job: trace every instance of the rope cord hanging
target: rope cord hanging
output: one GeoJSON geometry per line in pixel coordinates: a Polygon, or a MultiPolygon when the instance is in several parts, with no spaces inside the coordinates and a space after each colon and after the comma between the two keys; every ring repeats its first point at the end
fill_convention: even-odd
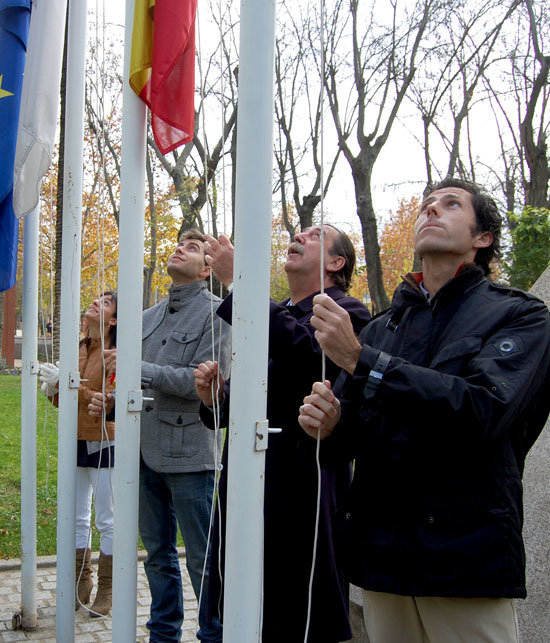
{"type": "MultiPolygon", "coordinates": [[[[46,471],[45,488],[48,500],[50,496],[49,491],[49,480],[51,460],[51,453],[49,440],[47,429],[48,418],[50,407],[53,407],[53,411],[55,423],[57,426],[57,408],[51,403],[53,400],[53,395],[50,400],[46,395],[44,410],[44,418],[42,430],[46,448],[46,471]]],[[[49,294],[48,319],[53,321],[53,311],[54,289],[53,281],[54,275],[54,269],[53,238],[48,235],[49,265],[49,294]]],[[[41,284],[39,282],[39,303],[42,314],[42,328],[43,346],[47,363],[53,362],[53,325],[51,335],[51,349],[49,349],[46,334],[46,325],[44,322],[44,302],[41,284]]],[[[53,186],[50,179],[48,206],[49,217],[46,225],[46,229],[53,230],[53,186]]],[[[39,230],[43,231],[43,208],[39,206],[39,230]]],[[[41,267],[42,257],[42,253],[38,252],[38,274],[41,275],[45,272],[41,267]]]]}
{"type": "MultiPolygon", "coordinates": [[[[208,561],[208,557],[216,508],[220,511],[218,499],[219,482],[222,467],[221,460],[221,455],[218,451],[220,428],[220,405],[218,395],[220,380],[219,368],[216,380],[211,382],[211,392],[213,403],[214,431],[214,454],[215,476],[213,499],[210,510],[206,549],[203,564],[198,602],[199,610],[202,602],[204,583],[208,561]]],[[[198,60],[202,132],[206,132],[204,75],[203,74],[200,8],[200,4],[197,4],[198,60]]],[[[218,324],[218,351],[216,355],[216,328],[214,304],[213,296],[210,300],[210,324],[212,355],[212,361],[220,364],[222,329],[222,321],[220,317],[218,324]]],[[[208,166],[207,149],[205,140],[203,161],[204,173],[204,189],[206,194],[207,226],[209,233],[213,234],[215,228],[212,205],[208,192],[208,166]]],[[[224,89],[222,72],[222,150],[225,143],[224,135],[225,107],[223,100],[224,89]]],[[[224,158],[222,153],[223,200],[224,226],[225,231],[225,177],[224,158]]],[[[214,292],[213,274],[211,269],[209,276],[210,293],[214,292]]],[[[223,284],[220,283],[219,295],[221,300],[223,294],[223,284]]],[[[220,44],[222,35],[222,25],[220,21],[220,44]]],[[[219,523],[221,526],[221,514],[219,514],[219,523]]]]}
{"type": "MultiPolygon", "coordinates": [[[[224,14],[222,4],[222,0],[218,0],[218,16],[220,63],[221,105],[221,116],[222,146],[221,165],[222,187],[221,193],[222,199],[223,230],[227,232],[226,174],[226,167],[224,150],[226,141],[225,136],[226,109],[225,104],[224,50],[223,45],[224,23],[224,14]]],[[[218,554],[217,558],[218,564],[218,573],[221,587],[223,583],[222,556],[222,521],[221,504],[219,501],[219,483],[223,466],[220,461],[216,475],[216,492],[213,504],[213,509],[217,511],[218,519],[218,554]]],[[[219,399],[217,393],[220,384],[219,371],[216,379],[216,383],[212,385],[212,393],[218,415],[218,425],[219,423],[219,399]]],[[[218,613],[221,614],[221,601],[222,593],[220,592],[218,599],[218,613]]],[[[221,338],[222,321],[220,317],[219,322],[219,335],[221,338]]],[[[220,281],[220,299],[223,295],[223,285],[220,281]]],[[[218,365],[220,362],[220,357],[221,353],[219,352],[218,357],[218,365]]],[[[221,340],[218,349],[221,351],[221,340]]]]}
{"type": "MultiPolygon", "coordinates": [[[[105,152],[106,144],[104,115],[105,95],[105,85],[102,73],[105,69],[105,34],[106,30],[105,17],[105,0],[101,0],[101,13],[99,0],[95,2],[95,34],[96,54],[95,67],[96,89],[96,112],[100,130],[98,134],[99,165],[97,169],[99,173],[96,230],[96,238],[98,257],[96,266],[97,296],[99,303],[99,328],[101,361],[102,365],[101,390],[104,400],[106,395],[105,384],[106,380],[105,345],[105,311],[103,301],[105,289],[105,185],[106,167],[105,152]],[[102,19],[101,32],[101,40],[99,29],[100,14],[102,19]],[[100,64],[99,49],[101,49],[101,66],[100,64]]],[[[92,486],[92,505],[94,507],[101,468],[104,446],[107,446],[108,472],[112,472],[111,449],[113,443],[109,438],[106,426],[106,411],[104,406],[101,417],[101,438],[99,442],[99,457],[97,468],[96,487],[92,486]]],[[[98,616],[103,616],[81,602],[77,591],[75,595],[78,604],[86,609],[88,613],[98,616]]],[[[83,558],[76,583],[79,584],[86,564],[85,557],[83,558]]],[[[114,506],[114,489],[112,483],[112,475],[108,475],[111,499],[114,506]]],[[[92,523],[90,510],[90,517],[86,542],[91,542],[92,523]]]]}
{"type": "MultiPolygon", "coordinates": [[[[325,273],[324,256],[325,240],[324,217],[324,97],[325,50],[324,33],[324,0],[319,0],[320,14],[320,45],[321,49],[320,56],[321,81],[320,98],[320,223],[321,229],[320,242],[320,293],[325,294],[325,273]]],[[[313,584],[316,562],[319,528],[321,497],[320,431],[320,427],[317,432],[315,457],[317,472],[317,489],[315,522],[311,569],[309,582],[307,616],[303,643],[307,643],[311,619],[313,584]]],[[[323,349],[321,356],[321,381],[325,383],[326,373],[326,357],[323,349]]]]}

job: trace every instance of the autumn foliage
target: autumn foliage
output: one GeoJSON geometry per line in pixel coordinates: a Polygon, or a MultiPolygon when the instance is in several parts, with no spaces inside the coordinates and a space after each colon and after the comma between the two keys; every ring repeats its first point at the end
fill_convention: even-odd
{"type": "MultiPolygon", "coordinates": [[[[396,212],[390,212],[379,239],[384,287],[387,294],[391,297],[394,291],[401,281],[401,277],[412,270],[414,258],[414,227],[420,202],[417,197],[413,197],[409,200],[402,199],[396,212]]],[[[369,291],[367,273],[364,263],[364,255],[358,253],[357,272],[352,283],[350,294],[362,300],[369,291]]],[[[357,250],[362,245],[356,239],[351,238],[357,250]]]]}
{"type": "Polygon", "coordinates": [[[381,256],[384,284],[386,291],[390,297],[401,281],[402,277],[412,270],[414,258],[414,227],[420,204],[419,197],[413,197],[409,200],[402,199],[396,213],[390,213],[389,219],[384,227],[380,238],[381,256]]]}

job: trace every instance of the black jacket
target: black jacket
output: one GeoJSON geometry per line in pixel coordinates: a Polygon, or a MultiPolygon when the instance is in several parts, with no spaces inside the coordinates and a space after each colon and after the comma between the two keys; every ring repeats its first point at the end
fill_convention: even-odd
{"type": "Polygon", "coordinates": [[[545,303],[524,292],[488,282],[478,267],[470,266],[444,285],[429,304],[411,274],[397,290],[390,310],[374,319],[359,336],[364,345],[354,376],[341,374],[336,389],[342,400],[342,421],[323,448],[327,454],[357,456],[350,503],[342,517],[351,582],[367,589],[405,595],[471,597],[525,597],[525,559],[521,532],[523,523],[521,478],[526,454],[542,430],[549,411],[550,318],[545,303]],[[371,398],[365,383],[382,350],[393,357],[371,398]]]}
{"type": "MultiPolygon", "coordinates": [[[[292,306],[270,302],[267,415],[270,427],[282,428],[282,433],[270,435],[265,464],[264,520],[264,580],[263,643],[303,643],[308,602],[308,590],[313,548],[317,491],[317,471],[314,451],[309,448],[309,440],[298,424],[298,408],[314,383],[321,378],[321,350],[310,324],[315,293],[292,306]]],[[[310,628],[308,641],[312,643],[334,643],[351,638],[348,618],[348,585],[334,551],[333,534],[333,517],[350,490],[351,468],[346,461],[321,471],[321,502],[310,628]]],[[[325,292],[348,312],[356,332],[360,331],[371,317],[365,306],[336,287],[329,287],[325,292]]],[[[217,608],[221,604],[219,575],[212,570],[209,577],[208,597],[211,614],[217,615],[217,608]]],[[[223,468],[219,493],[222,521],[225,514],[227,468],[223,468]]],[[[229,295],[216,312],[224,320],[231,324],[232,299],[229,295]]],[[[218,569],[218,525],[216,521],[210,564],[210,570],[218,569]]],[[[336,379],[340,369],[327,358],[326,377],[336,379]]],[[[207,426],[212,426],[212,418],[203,405],[200,415],[207,426]]],[[[226,426],[228,409],[227,395],[222,410],[221,426],[226,426]]]]}

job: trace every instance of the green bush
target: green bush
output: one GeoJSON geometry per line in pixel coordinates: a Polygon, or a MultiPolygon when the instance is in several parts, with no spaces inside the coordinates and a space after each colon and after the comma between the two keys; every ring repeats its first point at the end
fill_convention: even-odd
{"type": "Polygon", "coordinates": [[[512,242],[512,248],[509,254],[508,267],[511,285],[526,290],[530,288],[550,263],[550,210],[543,208],[538,208],[530,206],[525,206],[520,214],[512,214],[511,219],[517,224],[511,232],[512,242]]]}

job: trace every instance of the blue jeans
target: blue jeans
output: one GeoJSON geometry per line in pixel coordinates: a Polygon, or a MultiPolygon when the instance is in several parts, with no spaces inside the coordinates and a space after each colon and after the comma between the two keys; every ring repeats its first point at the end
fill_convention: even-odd
{"type": "MultiPolygon", "coordinates": [[[[139,531],[148,555],[144,563],[151,594],[150,618],[147,624],[150,634],[150,641],[180,641],[184,614],[181,576],[176,546],[178,523],[180,528],[186,549],[186,564],[197,600],[200,594],[201,580],[206,549],[214,483],[214,471],[186,473],[165,473],[152,471],[142,460],[140,469],[139,531]]],[[[196,637],[205,642],[222,642],[222,627],[217,619],[208,622],[206,615],[207,605],[208,569],[203,580],[202,600],[199,611],[199,630],[196,637]]]]}

